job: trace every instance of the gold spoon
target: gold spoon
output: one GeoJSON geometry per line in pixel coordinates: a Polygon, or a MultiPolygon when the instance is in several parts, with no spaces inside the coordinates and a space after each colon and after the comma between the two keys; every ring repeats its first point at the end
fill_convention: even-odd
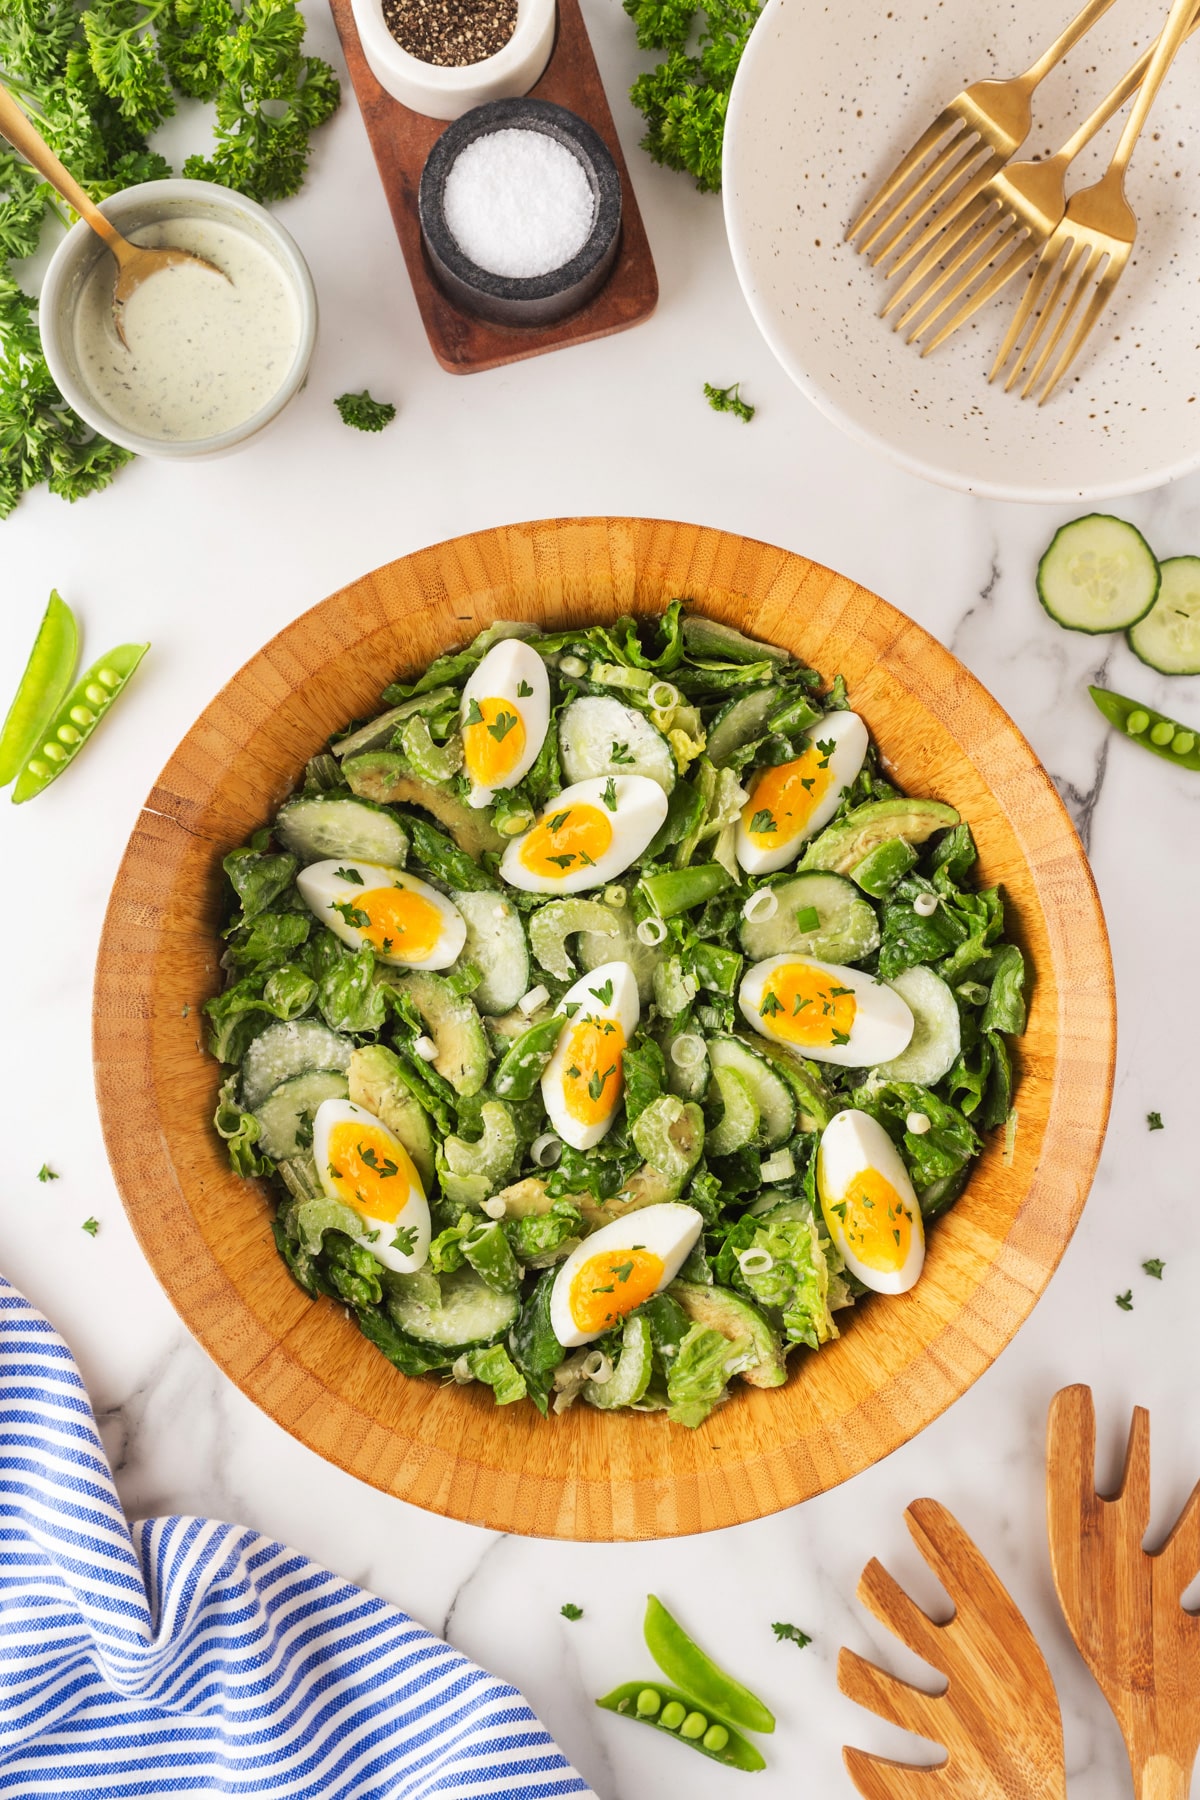
{"type": "Polygon", "coordinates": [[[177,247],[151,248],[137,246],[124,237],[72,177],[8,90],[0,83],[0,133],[96,233],[116,259],[118,269],[113,296],[113,320],[118,336],[128,349],[123,323],[123,307],[143,281],[163,271],[189,262],[229,280],[225,272],[197,253],[177,247]]]}

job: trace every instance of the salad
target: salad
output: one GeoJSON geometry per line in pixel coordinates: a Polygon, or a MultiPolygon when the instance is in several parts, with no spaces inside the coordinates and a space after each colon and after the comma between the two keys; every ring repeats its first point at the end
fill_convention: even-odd
{"type": "Polygon", "coordinates": [[[277,1251],[306,1294],[332,1296],[402,1373],[486,1384],[500,1405],[528,1398],[547,1416],[573,1404],[663,1412],[678,1425],[698,1426],[737,1384],[781,1386],[789,1354],[836,1338],[839,1316],[867,1293],[901,1294],[920,1277],[927,1227],[959,1197],[987,1131],[1014,1120],[1011,1036],[1024,1030],[1026,969],[997,889],[975,887],[971,828],[946,801],[898,792],[838,676],[831,684],[780,648],[754,640],[675,601],[660,616],[546,633],[504,621],[383,693],[384,711],[333,740],[271,822],[223,860],[232,892],[222,959],[228,983],[207,1005],[212,1051],[225,1067],[215,1123],[239,1175],[271,1178],[277,1251]]]}

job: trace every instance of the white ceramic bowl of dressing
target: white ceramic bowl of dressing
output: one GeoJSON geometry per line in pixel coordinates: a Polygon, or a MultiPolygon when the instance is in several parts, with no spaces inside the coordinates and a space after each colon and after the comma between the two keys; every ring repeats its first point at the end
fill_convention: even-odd
{"type": "Polygon", "coordinates": [[[304,383],[315,344],[318,312],[312,276],[291,235],[260,205],[215,183],[169,178],[132,187],[102,202],[102,209],[127,237],[195,249],[230,274],[229,285],[201,270],[171,270],[150,278],[125,306],[125,326],[130,348],[123,348],[111,323],[112,257],[85,223],[77,222],[54,251],[38,304],[41,339],[51,373],[68,403],[95,431],[138,454],[174,461],[214,457],[241,447],[276,419],[304,383]]]}
{"type": "Polygon", "coordinates": [[[365,57],[373,74],[389,94],[411,110],[431,118],[452,121],[486,101],[526,96],[544,72],[554,45],[557,19],[557,0],[517,0],[517,17],[512,35],[497,53],[469,65],[434,65],[407,52],[393,36],[384,19],[382,0],[352,0],[352,9],[365,57]]]}

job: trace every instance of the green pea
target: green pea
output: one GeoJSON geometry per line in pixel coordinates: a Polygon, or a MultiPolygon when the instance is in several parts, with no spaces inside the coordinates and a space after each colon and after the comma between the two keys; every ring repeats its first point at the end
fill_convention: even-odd
{"type": "Polygon", "coordinates": [[[652,1688],[644,1688],[638,1694],[636,1700],[636,1709],[639,1716],[646,1717],[652,1717],[660,1711],[662,1705],[661,1696],[652,1688]]]}
{"type": "Polygon", "coordinates": [[[1195,734],[1187,730],[1177,730],[1172,738],[1170,747],[1173,752],[1180,755],[1186,755],[1194,749],[1196,742],[1195,734]]]}
{"type": "Polygon", "coordinates": [[[719,1724],[712,1724],[704,1734],[702,1740],[704,1747],[712,1751],[721,1751],[727,1746],[729,1739],[729,1732],[725,1727],[719,1724]]]}
{"type": "Polygon", "coordinates": [[[67,759],[67,752],[60,744],[53,742],[47,742],[43,747],[43,754],[54,763],[64,763],[67,759]]]}
{"type": "Polygon", "coordinates": [[[681,1736],[690,1740],[703,1739],[708,1727],[708,1719],[698,1711],[692,1711],[686,1717],[680,1729],[681,1736]]]}
{"type": "Polygon", "coordinates": [[[95,724],[97,715],[88,708],[80,704],[71,708],[69,716],[75,724],[85,729],[95,724]]]}
{"type": "Polygon", "coordinates": [[[106,666],[99,669],[96,673],[96,679],[105,689],[114,690],[120,685],[121,676],[114,670],[106,666]]]}
{"type": "Polygon", "coordinates": [[[1131,735],[1136,736],[1146,731],[1150,723],[1150,715],[1144,709],[1136,709],[1128,715],[1126,723],[1126,731],[1131,735]]]}
{"type": "Polygon", "coordinates": [[[94,706],[104,706],[110,697],[106,690],[100,687],[95,682],[87,684],[83,690],[84,697],[94,706]]]}
{"type": "Polygon", "coordinates": [[[682,1703],[672,1700],[663,1707],[659,1716],[660,1722],[665,1728],[673,1731],[681,1727],[688,1715],[686,1707],[682,1703]]]}
{"type": "Polygon", "coordinates": [[[56,735],[61,742],[69,746],[77,744],[82,741],[82,733],[72,724],[64,724],[58,728],[56,735]]]}
{"type": "Polygon", "coordinates": [[[1168,720],[1159,720],[1152,727],[1150,733],[1150,741],[1161,748],[1171,742],[1175,732],[1175,728],[1168,720]]]}

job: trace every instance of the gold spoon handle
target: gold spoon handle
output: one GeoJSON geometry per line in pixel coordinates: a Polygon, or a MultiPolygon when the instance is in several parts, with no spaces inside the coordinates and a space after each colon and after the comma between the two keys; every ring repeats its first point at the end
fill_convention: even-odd
{"type": "Polygon", "coordinates": [[[132,247],[73,178],[6,87],[0,83],[0,132],[18,152],[68,203],[102,239],[120,262],[129,255],[132,247]]]}
{"type": "Polygon", "coordinates": [[[1196,0],[1173,0],[1164,28],[1153,50],[1149,67],[1111,162],[1109,171],[1123,175],[1162,84],[1174,59],[1190,29],[1196,0]]]}
{"type": "MultiPolygon", "coordinates": [[[[1109,120],[1124,106],[1131,96],[1143,84],[1155,52],[1152,45],[1129,70],[1126,75],[1090,117],[1081,124],[1055,157],[1065,164],[1073,160],[1109,120]]],[[[1200,27],[1200,5],[1191,19],[1188,35],[1194,34],[1200,27]]]]}

